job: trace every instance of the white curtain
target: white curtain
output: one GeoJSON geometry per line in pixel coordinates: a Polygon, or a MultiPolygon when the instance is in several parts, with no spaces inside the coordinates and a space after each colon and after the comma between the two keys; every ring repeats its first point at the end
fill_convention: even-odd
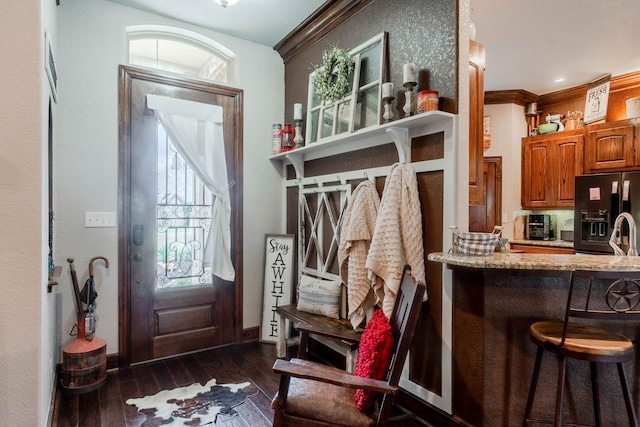
{"type": "Polygon", "coordinates": [[[212,266],[212,274],[224,280],[231,281],[235,280],[235,273],[230,254],[231,245],[230,226],[231,210],[223,134],[223,114],[222,107],[213,105],[161,96],[147,94],[147,106],[153,109],[158,120],[164,128],[179,152],[205,185],[215,196],[212,212],[211,226],[206,241],[204,253],[204,266],[212,266]]]}

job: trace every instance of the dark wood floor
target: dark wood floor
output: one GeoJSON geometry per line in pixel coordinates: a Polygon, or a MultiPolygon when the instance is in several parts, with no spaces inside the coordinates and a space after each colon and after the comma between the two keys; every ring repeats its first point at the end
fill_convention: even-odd
{"type": "MultiPolygon", "coordinates": [[[[242,344],[224,347],[149,363],[115,371],[109,371],[106,383],[99,389],[88,393],[76,395],[62,393],[59,388],[56,395],[51,427],[140,427],[146,418],[138,413],[135,407],[124,403],[130,398],[154,394],[159,391],[192,384],[197,381],[202,384],[214,377],[218,384],[250,381],[257,392],[235,409],[251,427],[271,426],[273,412],[270,407],[271,398],[277,390],[279,377],[270,370],[276,358],[275,345],[255,342],[242,344]]],[[[413,418],[401,421],[402,426],[426,426],[426,422],[413,418]]]]}

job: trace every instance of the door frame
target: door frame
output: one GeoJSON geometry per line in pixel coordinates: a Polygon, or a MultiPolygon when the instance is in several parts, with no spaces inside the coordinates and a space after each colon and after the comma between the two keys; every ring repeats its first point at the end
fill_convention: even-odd
{"type": "Polygon", "coordinates": [[[235,154],[233,165],[228,165],[228,172],[235,182],[236,196],[231,201],[231,213],[232,241],[231,255],[235,270],[233,312],[233,343],[239,343],[242,337],[243,325],[243,238],[242,230],[243,204],[242,192],[243,184],[243,90],[174,75],[156,70],[120,65],[119,74],[118,125],[119,129],[118,162],[118,296],[118,317],[119,321],[118,336],[118,367],[126,367],[131,365],[130,318],[131,293],[130,272],[131,264],[128,256],[129,242],[127,230],[131,229],[130,206],[131,183],[130,178],[130,137],[131,125],[129,120],[130,110],[131,79],[138,79],[190,89],[213,93],[234,98],[234,110],[233,114],[235,154]]]}

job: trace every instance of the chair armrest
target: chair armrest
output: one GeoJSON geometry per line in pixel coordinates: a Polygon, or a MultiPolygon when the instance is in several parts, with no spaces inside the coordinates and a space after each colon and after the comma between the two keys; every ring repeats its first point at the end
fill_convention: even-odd
{"type": "Polygon", "coordinates": [[[352,329],[342,328],[338,328],[322,325],[314,325],[304,322],[300,322],[293,326],[301,333],[306,332],[354,343],[359,343],[360,339],[361,333],[352,329]]]}
{"type": "Polygon", "coordinates": [[[287,376],[313,380],[351,388],[360,388],[371,391],[389,394],[396,394],[399,387],[391,386],[385,381],[378,380],[356,376],[336,368],[305,360],[297,359],[292,359],[288,361],[281,359],[275,361],[272,369],[276,373],[287,376]]]}

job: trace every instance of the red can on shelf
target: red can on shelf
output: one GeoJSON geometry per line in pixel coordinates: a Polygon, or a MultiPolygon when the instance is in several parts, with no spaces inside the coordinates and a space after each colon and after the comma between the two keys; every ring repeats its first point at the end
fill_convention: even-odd
{"type": "Polygon", "coordinates": [[[439,106],[439,102],[438,91],[434,90],[423,90],[418,93],[417,98],[417,112],[419,113],[426,112],[434,110],[438,110],[439,106]]]}

